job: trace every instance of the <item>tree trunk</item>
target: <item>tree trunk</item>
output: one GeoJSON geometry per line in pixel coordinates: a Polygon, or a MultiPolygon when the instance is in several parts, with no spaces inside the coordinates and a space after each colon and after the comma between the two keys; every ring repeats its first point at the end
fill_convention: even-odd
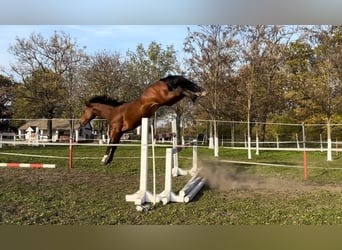
{"type": "Polygon", "coordinates": [[[235,145],[235,125],[233,121],[231,124],[231,147],[234,147],[235,145]]]}
{"type": "Polygon", "coordinates": [[[331,117],[328,117],[327,122],[327,161],[332,161],[332,149],[331,132],[331,117]]]}
{"type": "Polygon", "coordinates": [[[209,148],[212,149],[214,148],[214,139],[213,135],[214,137],[213,132],[213,122],[211,121],[209,121],[209,148]]]}
{"type": "Polygon", "coordinates": [[[251,96],[248,96],[247,115],[247,139],[248,155],[248,159],[252,159],[251,150],[251,129],[250,124],[251,108],[251,96]]]}
{"type": "Polygon", "coordinates": [[[181,127],[181,114],[177,113],[176,114],[176,123],[177,139],[179,145],[182,141],[181,138],[182,140],[181,127]]]}
{"type": "Polygon", "coordinates": [[[48,136],[48,140],[51,140],[52,138],[53,127],[52,126],[52,119],[47,119],[47,126],[48,136]]]}

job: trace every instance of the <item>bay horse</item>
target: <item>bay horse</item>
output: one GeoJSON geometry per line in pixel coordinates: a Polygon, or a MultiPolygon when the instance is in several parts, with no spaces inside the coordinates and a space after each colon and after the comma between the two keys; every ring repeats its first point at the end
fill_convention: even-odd
{"type": "MultiPolygon", "coordinates": [[[[85,102],[85,108],[83,114],[80,119],[80,124],[83,126],[96,117],[105,118],[110,126],[109,144],[119,144],[122,134],[135,128],[141,125],[141,119],[144,117],[151,117],[160,106],[171,106],[187,96],[194,102],[197,97],[207,95],[203,88],[192,82],[182,76],[174,75],[170,75],[152,84],[144,90],[141,96],[132,102],[120,102],[106,96],[96,96],[85,102]]],[[[101,161],[104,165],[108,165],[112,162],[116,148],[116,146],[109,146],[107,149],[105,154],[101,161]]]]}

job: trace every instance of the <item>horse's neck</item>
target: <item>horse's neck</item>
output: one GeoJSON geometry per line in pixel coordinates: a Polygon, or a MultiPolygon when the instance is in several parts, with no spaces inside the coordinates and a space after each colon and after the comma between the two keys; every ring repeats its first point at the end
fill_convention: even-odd
{"type": "Polygon", "coordinates": [[[101,104],[99,104],[93,107],[93,111],[95,115],[102,118],[107,119],[109,118],[114,108],[115,107],[112,107],[107,105],[101,104]]]}

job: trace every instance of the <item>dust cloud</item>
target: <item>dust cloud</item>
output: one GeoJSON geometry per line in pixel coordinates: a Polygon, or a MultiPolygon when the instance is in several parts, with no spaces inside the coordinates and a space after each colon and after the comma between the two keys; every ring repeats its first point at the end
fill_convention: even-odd
{"type": "Polygon", "coordinates": [[[287,180],[279,178],[266,177],[254,175],[249,171],[252,166],[234,165],[233,163],[221,162],[216,159],[202,159],[198,162],[198,166],[200,169],[200,175],[206,178],[206,184],[209,188],[221,191],[238,190],[273,190],[277,191],[294,190],[302,190],[308,188],[303,182],[292,180],[287,180]]]}

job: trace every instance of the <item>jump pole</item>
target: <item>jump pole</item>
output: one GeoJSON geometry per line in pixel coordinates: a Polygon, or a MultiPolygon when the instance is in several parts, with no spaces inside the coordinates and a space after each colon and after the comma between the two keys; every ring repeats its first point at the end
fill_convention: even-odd
{"type": "Polygon", "coordinates": [[[152,154],[153,176],[153,204],[156,204],[156,177],[155,160],[155,146],[154,129],[153,124],[151,124],[151,132],[152,148],[152,154]]]}
{"type": "Polygon", "coordinates": [[[185,203],[186,203],[192,200],[198,192],[199,192],[206,182],[205,178],[201,177],[198,177],[198,182],[194,183],[196,184],[191,184],[191,187],[189,188],[187,193],[185,193],[184,198],[183,197],[185,203]]]}
{"type": "Polygon", "coordinates": [[[50,168],[55,168],[56,165],[55,164],[51,164],[29,163],[0,163],[0,167],[18,168],[47,168],[52,169],[50,168]]]}

